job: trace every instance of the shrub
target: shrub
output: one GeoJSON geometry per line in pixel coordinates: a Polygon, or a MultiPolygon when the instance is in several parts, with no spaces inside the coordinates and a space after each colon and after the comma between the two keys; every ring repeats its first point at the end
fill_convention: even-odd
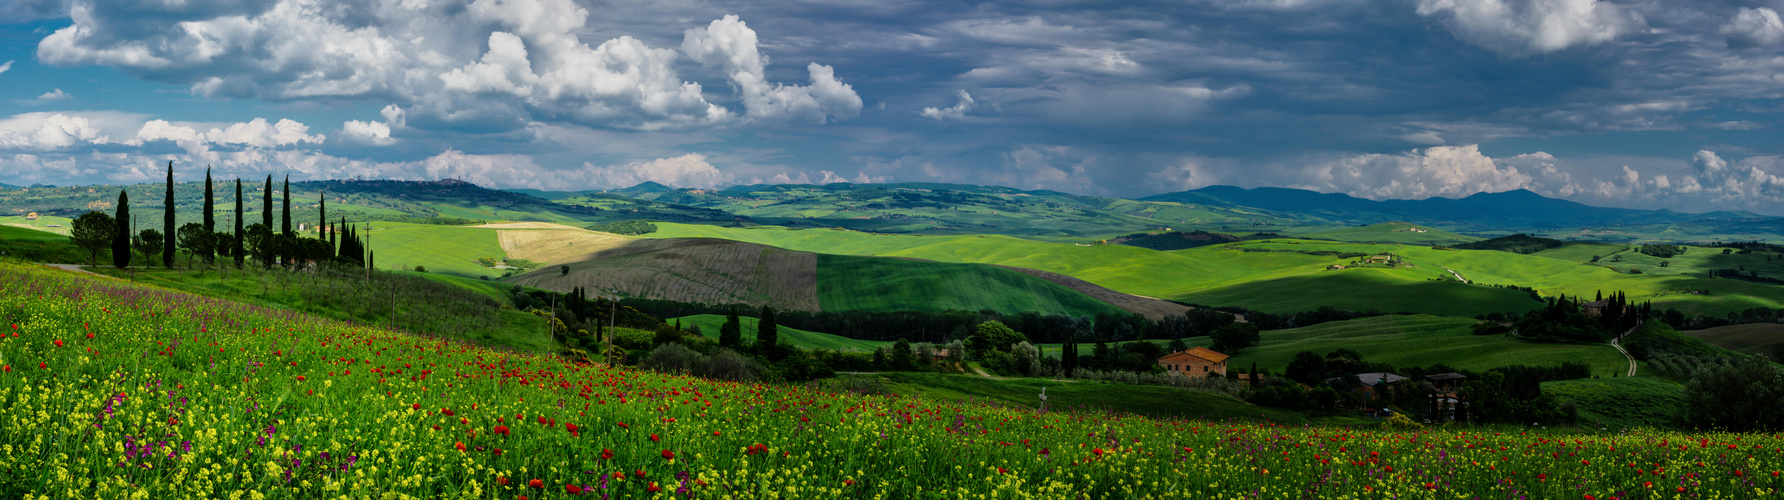
{"type": "Polygon", "coordinates": [[[425,266],[424,266],[419,265],[414,268],[414,271],[423,273],[427,272],[425,266]]]}
{"type": "Polygon", "coordinates": [[[1731,364],[1700,370],[1685,387],[1684,422],[1697,428],[1740,432],[1756,431],[1769,432],[1784,429],[1784,370],[1757,356],[1747,356],[1731,364]]]}

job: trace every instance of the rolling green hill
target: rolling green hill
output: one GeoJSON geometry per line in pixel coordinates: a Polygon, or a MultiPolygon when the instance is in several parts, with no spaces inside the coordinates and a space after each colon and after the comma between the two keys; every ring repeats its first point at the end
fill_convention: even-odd
{"type": "Polygon", "coordinates": [[[1541,385],[1544,395],[1553,395],[1561,402],[1574,402],[1578,407],[1581,420],[1588,423],[1599,423],[1616,430],[1639,427],[1664,428],[1675,424],[1675,412],[1685,405],[1683,385],[1663,378],[1639,376],[1630,377],[1601,378],[1546,382],[1541,385]]]}
{"type": "Polygon", "coordinates": [[[378,268],[411,270],[418,266],[425,266],[428,272],[449,274],[475,278],[480,276],[499,277],[503,271],[479,265],[478,259],[487,257],[499,260],[507,256],[499,243],[496,231],[477,227],[377,222],[372,224],[373,230],[362,233],[362,238],[369,238],[369,247],[375,254],[375,263],[378,268]]]}
{"type": "MultiPolygon", "coordinates": [[[[1312,351],[1323,355],[1340,348],[1352,349],[1362,354],[1366,360],[1399,366],[1426,366],[1442,362],[1460,369],[1482,371],[1495,367],[1518,364],[1550,366],[1572,361],[1590,364],[1594,374],[1606,377],[1627,369],[1627,360],[1610,345],[1553,344],[1518,341],[1503,335],[1475,336],[1469,328],[1478,321],[1467,318],[1391,315],[1325,323],[1308,327],[1263,332],[1260,344],[1242,351],[1227,362],[1229,367],[1248,369],[1254,361],[1259,369],[1281,372],[1299,351],[1312,351]]],[[[1207,346],[1211,341],[1201,336],[1189,342],[1192,346],[1207,346]]]]}
{"type": "Polygon", "coordinates": [[[818,299],[824,310],[837,311],[854,310],[880,312],[911,311],[992,310],[1007,314],[1035,312],[1073,316],[1094,316],[1100,313],[1122,313],[1120,309],[1054,283],[1005,268],[981,264],[961,264],[881,258],[819,254],[817,258],[818,299]]]}
{"type": "Polygon", "coordinates": [[[1305,238],[1365,243],[1394,243],[1425,246],[1443,246],[1478,241],[1480,238],[1456,234],[1448,231],[1410,223],[1397,221],[1358,227],[1354,227],[1307,233],[1301,236],[1305,238]]]}
{"type": "Polygon", "coordinates": [[[1784,342],[1784,325],[1764,323],[1754,324],[1734,325],[1682,332],[1687,335],[1704,341],[1716,346],[1745,354],[1771,356],[1775,346],[1784,342]]]}

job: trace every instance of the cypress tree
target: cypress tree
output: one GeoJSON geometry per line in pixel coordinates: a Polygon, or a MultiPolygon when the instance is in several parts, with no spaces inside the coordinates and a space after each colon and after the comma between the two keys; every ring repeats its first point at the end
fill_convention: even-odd
{"type": "Polygon", "coordinates": [[[234,230],[233,252],[235,263],[238,269],[242,268],[245,262],[243,238],[243,207],[244,209],[242,184],[239,177],[236,182],[234,230]]]}
{"type": "Polygon", "coordinates": [[[165,267],[172,267],[175,251],[175,237],[176,233],[175,220],[175,205],[173,171],[173,163],[170,159],[168,165],[167,184],[164,215],[164,228],[163,263],[165,267]]]}
{"type": "Polygon", "coordinates": [[[771,360],[779,361],[778,345],[778,327],[775,320],[775,312],[771,307],[765,306],[761,309],[761,314],[758,324],[758,332],[756,345],[757,349],[771,360]]]}
{"type": "MultiPolygon", "coordinates": [[[[205,181],[204,198],[202,221],[205,230],[207,234],[215,234],[213,186],[211,171],[210,167],[207,166],[205,181]]],[[[205,262],[209,263],[214,261],[214,253],[215,249],[209,249],[202,257],[205,262]]]]}
{"type": "Polygon", "coordinates": [[[720,328],[720,334],[719,343],[721,347],[736,349],[741,345],[741,330],[740,319],[737,311],[734,306],[730,311],[726,321],[720,328]]]}
{"type": "Polygon", "coordinates": [[[118,198],[114,232],[112,244],[112,255],[114,266],[121,269],[128,267],[132,256],[130,251],[131,237],[131,226],[127,191],[121,190],[118,198]]]}
{"type": "Polygon", "coordinates": [[[289,181],[289,176],[287,175],[283,183],[282,218],[281,234],[293,234],[291,217],[291,213],[289,181]]]}
{"type": "Polygon", "coordinates": [[[1066,340],[1062,347],[1061,360],[1061,368],[1066,378],[1072,377],[1075,371],[1078,359],[1075,333],[1068,333],[1066,340]]]}
{"type": "MultiPolygon", "coordinates": [[[[274,229],[271,181],[271,177],[269,173],[265,182],[263,193],[263,204],[262,223],[266,228],[269,233],[274,229]]],[[[269,266],[273,263],[274,259],[272,250],[273,242],[269,240],[264,244],[260,253],[260,257],[264,265],[269,266]]]]}

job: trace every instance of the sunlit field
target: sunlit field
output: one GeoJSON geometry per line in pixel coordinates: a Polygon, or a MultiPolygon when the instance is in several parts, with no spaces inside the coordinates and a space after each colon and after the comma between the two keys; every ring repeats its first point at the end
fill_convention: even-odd
{"type": "Polygon", "coordinates": [[[1039,413],[1033,408],[965,404],[895,396],[832,394],[802,386],[714,381],[513,353],[17,264],[0,264],[0,498],[45,498],[553,498],[580,495],[608,498],[1651,498],[1731,499],[1776,496],[1784,466],[1784,436],[1642,430],[1619,433],[1542,428],[1452,428],[1385,431],[1146,418],[1124,414],[1039,413]]]}

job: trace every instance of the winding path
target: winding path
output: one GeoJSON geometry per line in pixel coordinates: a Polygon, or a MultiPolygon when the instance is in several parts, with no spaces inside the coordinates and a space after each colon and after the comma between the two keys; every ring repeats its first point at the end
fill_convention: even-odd
{"type": "Polygon", "coordinates": [[[1635,376],[1637,371],[1637,366],[1636,361],[1619,342],[1622,336],[1625,336],[1629,333],[1634,331],[1634,327],[1627,332],[1613,339],[1609,344],[1615,348],[1627,358],[1629,366],[1626,376],[1631,377],[1635,376]]]}

